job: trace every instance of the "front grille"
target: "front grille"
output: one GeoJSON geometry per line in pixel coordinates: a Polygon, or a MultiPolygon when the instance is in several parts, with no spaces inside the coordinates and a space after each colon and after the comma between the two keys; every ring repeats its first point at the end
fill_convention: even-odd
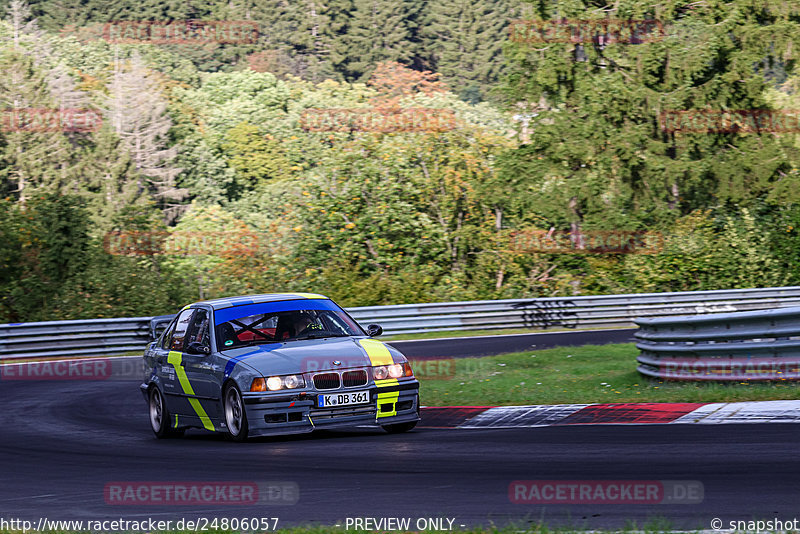
{"type": "Polygon", "coordinates": [[[355,371],[347,371],[342,374],[342,378],[344,387],[353,387],[362,386],[367,384],[367,375],[366,371],[362,370],[357,370],[355,371]]]}
{"type": "Polygon", "coordinates": [[[338,373],[323,373],[323,374],[314,375],[313,379],[316,390],[323,390],[338,389],[340,386],[340,377],[338,373]]]}

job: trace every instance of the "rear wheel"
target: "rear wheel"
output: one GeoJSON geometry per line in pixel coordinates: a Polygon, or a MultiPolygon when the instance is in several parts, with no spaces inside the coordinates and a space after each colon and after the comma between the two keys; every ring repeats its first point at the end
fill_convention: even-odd
{"type": "Polygon", "coordinates": [[[170,427],[171,416],[168,410],[163,396],[158,387],[151,387],[149,395],[149,415],[152,429],[157,438],[161,439],[179,436],[183,434],[183,429],[174,429],[170,427]]]}
{"type": "Polygon", "coordinates": [[[225,389],[224,402],[224,413],[229,436],[235,441],[240,442],[246,441],[249,433],[249,426],[248,424],[241,393],[235,384],[231,384],[225,389]]]}
{"type": "Polygon", "coordinates": [[[394,424],[382,425],[383,429],[390,433],[399,433],[406,432],[413,429],[417,425],[418,421],[409,422],[394,424]]]}

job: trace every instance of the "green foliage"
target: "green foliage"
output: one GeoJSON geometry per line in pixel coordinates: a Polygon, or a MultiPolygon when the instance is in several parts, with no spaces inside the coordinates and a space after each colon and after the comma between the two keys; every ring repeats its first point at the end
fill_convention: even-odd
{"type": "Polygon", "coordinates": [[[174,313],[178,307],[176,303],[193,301],[196,295],[178,273],[152,259],[109,255],[96,245],[89,250],[86,269],[65,284],[50,308],[42,311],[43,320],[103,317],[132,317],[174,313]]]}
{"type": "Polygon", "coordinates": [[[24,317],[34,320],[42,320],[44,310],[52,307],[54,299],[66,284],[86,267],[86,252],[89,247],[88,218],[80,200],[74,197],[53,195],[31,198],[26,206],[7,206],[4,233],[10,237],[9,256],[18,258],[18,262],[5,271],[1,284],[4,296],[5,313],[9,318],[24,317]]]}
{"type": "Polygon", "coordinates": [[[27,24],[0,23],[0,102],[5,107],[88,107],[103,112],[104,126],[93,132],[0,130],[0,294],[0,321],[168,313],[193,300],[236,294],[293,291],[325,292],[347,306],[416,302],[771,286],[800,283],[799,141],[797,135],[665,132],[658,123],[661,111],[683,109],[797,108],[798,79],[793,67],[800,15],[795,5],[778,1],[720,0],[701,5],[675,0],[656,6],[636,0],[611,3],[496,0],[434,2],[367,0],[329,0],[311,3],[258,0],[250,4],[89,4],[36,2],[32,8],[50,34],[27,24]],[[104,21],[139,17],[155,20],[192,17],[258,21],[262,27],[258,45],[114,45],[95,38],[104,21]],[[613,18],[655,18],[666,24],[666,38],[643,44],[550,43],[540,48],[505,41],[509,18],[580,18],[602,12],[613,18]],[[514,231],[646,230],[664,235],[663,249],[654,254],[543,254],[514,248],[514,231]],[[172,232],[171,239],[188,233],[233,232],[233,245],[203,254],[111,255],[103,246],[109,231],[172,232]],[[335,109],[370,111],[378,127],[369,132],[335,123],[329,132],[303,129],[308,114],[335,109]],[[454,120],[440,129],[398,132],[384,127],[399,109],[419,120],[441,112],[454,120]],[[503,77],[504,110],[488,100],[491,88],[503,77]]]}
{"type": "MultiPolygon", "coordinates": [[[[197,72],[232,72],[245,65],[247,56],[259,58],[259,64],[281,77],[294,76],[316,83],[329,79],[350,82],[366,80],[377,63],[388,60],[416,68],[442,72],[447,83],[471,102],[481,101],[497,85],[503,70],[501,52],[509,21],[521,16],[520,0],[482,0],[470,3],[457,0],[426,2],[419,0],[327,0],[310,3],[275,0],[256,0],[246,3],[218,1],[198,2],[116,0],[110,3],[96,0],[30,0],[31,11],[44,29],[82,41],[93,50],[88,58],[79,58],[73,41],[64,52],[76,68],[93,75],[110,61],[111,45],[101,41],[104,23],[120,21],[248,20],[259,24],[258,44],[205,44],[201,46],[177,44],[155,46],[144,44],[113,45],[124,59],[134,47],[159,64],[159,69],[180,82],[193,83],[197,72]]],[[[8,10],[8,0],[0,0],[0,17],[8,10]]]]}
{"type": "MultiPolygon", "coordinates": [[[[594,228],[668,224],[697,209],[724,204],[747,206],[764,199],[775,204],[793,200],[799,189],[796,176],[789,174],[792,159],[798,158],[789,139],[777,136],[724,133],[668,133],[659,126],[659,114],[666,110],[709,110],[765,108],[766,79],[754,66],[759,61],[779,62],[788,57],[787,47],[800,36],[797,9],[780,2],[718,2],[696,7],[677,0],[654,7],[650,3],[631,0],[603,6],[604,16],[617,19],[658,19],[666,26],[666,37],[641,44],[613,43],[603,46],[551,42],[537,50],[536,43],[510,45],[508,49],[512,72],[506,86],[506,95],[529,115],[533,131],[528,144],[507,153],[502,167],[508,180],[526,177],[520,185],[532,195],[524,209],[537,213],[560,228],[568,224],[594,228]]],[[[542,20],[557,17],[583,18],[587,10],[599,7],[591,2],[536,2],[531,2],[542,20]]]]}
{"type": "MultiPolygon", "coordinates": [[[[11,126],[0,133],[0,192],[15,193],[23,202],[34,195],[61,192],[71,187],[75,178],[75,157],[70,145],[70,139],[62,133],[38,129],[26,129],[11,126]]],[[[0,81],[0,110],[21,109],[20,116],[36,115],[38,109],[52,109],[57,106],[54,98],[49,89],[45,75],[30,56],[18,50],[0,49],[0,70],[4,73],[0,81]]],[[[71,142],[79,143],[81,135],[73,135],[71,142]]]]}
{"type": "Polygon", "coordinates": [[[483,99],[488,89],[494,86],[504,72],[502,49],[508,35],[508,21],[521,16],[520,2],[513,0],[442,0],[430,3],[422,30],[425,40],[424,48],[431,56],[430,69],[441,73],[445,82],[465,100],[477,103],[483,99]]]}
{"type": "Polygon", "coordinates": [[[653,255],[634,255],[616,260],[595,260],[590,274],[584,278],[587,290],[593,293],[684,291],[704,290],[708,288],[727,289],[780,286],[790,283],[791,257],[781,259],[774,249],[785,244],[778,242],[776,233],[766,215],[757,219],[747,208],[728,214],[722,213],[715,219],[709,211],[699,211],[682,218],[663,236],[663,250],[653,255]]]}
{"type": "Polygon", "coordinates": [[[768,243],[771,256],[771,261],[778,264],[787,277],[786,284],[791,285],[797,285],[800,281],[800,206],[790,204],[774,215],[770,225],[764,228],[765,237],[768,243]]]}
{"type": "Polygon", "coordinates": [[[347,23],[347,39],[342,41],[338,45],[341,50],[340,70],[348,81],[365,81],[379,62],[390,61],[411,64],[416,51],[411,42],[412,34],[412,26],[411,15],[419,2],[415,0],[353,0],[353,7],[347,23]]]}
{"type": "MultiPolygon", "coordinates": [[[[109,255],[103,248],[103,239],[90,237],[90,219],[81,198],[73,196],[48,195],[31,199],[24,207],[5,200],[0,202],[0,230],[2,261],[0,268],[0,321],[9,322],[123,316],[136,316],[174,312],[175,303],[192,298],[178,278],[153,258],[141,259],[109,255]]],[[[126,226],[138,219],[140,229],[148,216],[130,214],[126,221],[126,226]]]]}
{"type": "Polygon", "coordinates": [[[280,141],[270,136],[263,136],[258,127],[247,123],[242,123],[227,131],[225,142],[222,146],[228,156],[228,163],[236,172],[236,182],[240,191],[249,191],[254,189],[268,181],[285,179],[291,176],[289,169],[291,162],[283,153],[280,141]]]}

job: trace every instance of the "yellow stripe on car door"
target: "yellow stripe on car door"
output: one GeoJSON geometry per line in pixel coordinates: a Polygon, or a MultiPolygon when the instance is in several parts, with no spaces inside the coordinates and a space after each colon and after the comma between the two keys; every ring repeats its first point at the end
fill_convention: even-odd
{"type": "Polygon", "coordinates": [[[214,431],[214,427],[210,419],[198,399],[194,398],[195,394],[189,380],[184,367],[181,365],[182,359],[182,352],[170,351],[168,354],[168,363],[173,366],[184,394],[192,396],[188,398],[190,404],[201,420],[204,427],[208,430],[214,431]]]}

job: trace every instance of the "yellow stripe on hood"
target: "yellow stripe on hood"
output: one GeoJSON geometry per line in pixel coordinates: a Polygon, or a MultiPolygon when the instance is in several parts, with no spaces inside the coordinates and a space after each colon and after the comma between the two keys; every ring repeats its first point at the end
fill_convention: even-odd
{"type": "Polygon", "coordinates": [[[386,345],[379,341],[372,339],[360,339],[359,342],[365,350],[371,362],[372,366],[390,365],[394,363],[391,353],[386,345]]]}

